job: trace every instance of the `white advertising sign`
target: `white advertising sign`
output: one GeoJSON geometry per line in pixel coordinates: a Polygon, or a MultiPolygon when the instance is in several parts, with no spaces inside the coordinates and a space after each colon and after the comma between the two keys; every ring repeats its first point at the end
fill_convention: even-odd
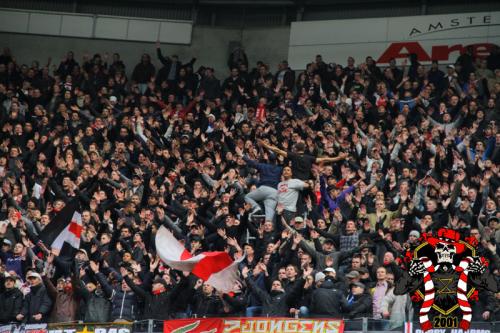
{"type": "Polygon", "coordinates": [[[321,21],[293,22],[291,26],[288,60],[292,68],[299,69],[304,68],[307,63],[312,62],[317,54],[321,54],[324,60],[345,65],[349,56],[355,57],[356,63],[364,62],[366,56],[371,56],[380,64],[387,64],[391,58],[400,59],[406,58],[409,53],[416,53],[421,63],[428,63],[433,60],[437,60],[441,63],[453,63],[460,53],[464,51],[467,46],[471,46],[475,55],[480,56],[487,56],[494,45],[500,45],[500,12],[482,12],[480,13],[471,13],[383,18],[321,21]]]}
{"type": "Polygon", "coordinates": [[[0,8],[0,32],[9,32],[35,34],[55,36],[65,36],[83,38],[89,38],[153,42],[157,40],[163,43],[180,44],[191,44],[193,25],[191,21],[163,20],[144,18],[135,18],[114,16],[37,11],[31,10],[0,8]]]}

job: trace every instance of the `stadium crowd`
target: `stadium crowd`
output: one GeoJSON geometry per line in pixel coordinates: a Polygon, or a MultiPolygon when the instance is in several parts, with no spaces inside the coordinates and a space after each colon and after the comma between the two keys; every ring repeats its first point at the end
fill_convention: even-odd
{"type": "MultiPolygon", "coordinates": [[[[418,304],[407,295],[395,295],[394,284],[405,268],[404,250],[418,246],[421,234],[449,226],[465,237],[476,237],[479,254],[489,260],[488,270],[500,281],[499,162],[500,53],[497,48],[486,58],[474,57],[469,48],[451,66],[423,65],[412,55],[399,66],[394,59],[387,68],[377,65],[372,57],[361,60],[350,57],[345,67],[324,61],[320,55],[301,72],[293,72],[283,60],[275,70],[259,60],[252,69],[243,51],[233,53],[228,62],[229,76],[198,64],[195,58],[184,64],[175,55],[165,56],[157,43],[155,53],[162,67],[156,67],[147,53],[132,70],[116,54],[85,55],[81,61],[70,51],[58,65],[18,64],[8,48],[0,56],[0,209],[0,323],[137,320],[221,316],[273,316],[387,319],[392,329],[418,314],[418,304]],[[236,259],[246,254],[240,266],[241,278],[233,293],[222,293],[193,275],[168,268],[156,255],[154,235],[161,225],[170,229],[192,255],[207,251],[227,251],[236,259]],[[78,252],[57,252],[36,239],[71,199],[80,203],[83,225],[78,252]]],[[[473,300],[473,320],[488,321],[500,320],[500,293],[482,292],[473,300]]]]}

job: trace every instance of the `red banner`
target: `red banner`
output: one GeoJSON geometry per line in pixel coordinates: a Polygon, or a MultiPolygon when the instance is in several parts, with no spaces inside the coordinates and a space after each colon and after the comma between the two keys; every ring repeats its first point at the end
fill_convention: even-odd
{"type": "Polygon", "coordinates": [[[164,332],[167,333],[298,333],[343,333],[344,329],[344,324],[342,320],[316,319],[269,318],[215,318],[170,320],[164,322],[164,332]]]}

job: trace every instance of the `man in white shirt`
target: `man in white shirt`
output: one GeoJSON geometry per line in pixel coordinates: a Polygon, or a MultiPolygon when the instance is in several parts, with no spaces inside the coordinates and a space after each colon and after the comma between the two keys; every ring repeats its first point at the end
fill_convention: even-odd
{"type": "Polygon", "coordinates": [[[282,177],[283,181],[278,184],[278,205],[283,206],[283,216],[288,223],[294,216],[297,210],[297,201],[299,197],[299,194],[303,189],[311,187],[309,182],[305,182],[299,179],[292,179],[292,171],[291,167],[287,166],[283,168],[282,177]]]}

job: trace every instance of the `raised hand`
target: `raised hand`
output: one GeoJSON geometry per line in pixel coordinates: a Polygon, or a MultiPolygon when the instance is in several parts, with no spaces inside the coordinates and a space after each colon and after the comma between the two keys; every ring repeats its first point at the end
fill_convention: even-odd
{"type": "Polygon", "coordinates": [[[95,273],[99,272],[99,264],[93,261],[90,261],[90,266],[91,270],[95,273]]]}
{"type": "Polygon", "coordinates": [[[248,277],[249,271],[249,269],[246,265],[244,268],[243,266],[242,273],[241,271],[243,278],[247,279],[246,278],[248,277]]]}
{"type": "Polygon", "coordinates": [[[423,274],[426,272],[426,269],[422,261],[418,260],[413,260],[410,262],[409,275],[413,277],[416,276],[423,274]]]}
{"type": "Polygon", "coordinates": [[[471,257],[473,261],[470,263],[467,270],[471,273],[483,274],[482,273],[487,269],[481,260],[481,258],[477,256],[473,256],[475,257],[471,257]]]}
{"type": "Polygon", "coordinates": [[[218,234],[221,238],[226,239],[227,237],[226,238],[226,233],[225,229],[221,228],[218,228],[217,231],[218,234]]]}
{"type": "Polygon", "coordinates": [[[203,285],[203,281],[202,279],[198,279],[194,287],[194,289],[198,289],[203,285]]]}
{"type": "Polygon", "coordinates": [[[303,240],[303,238],[301,234],[297,233],[294,235],[293,242],[296,246],[297,245],[303,240]]]}

